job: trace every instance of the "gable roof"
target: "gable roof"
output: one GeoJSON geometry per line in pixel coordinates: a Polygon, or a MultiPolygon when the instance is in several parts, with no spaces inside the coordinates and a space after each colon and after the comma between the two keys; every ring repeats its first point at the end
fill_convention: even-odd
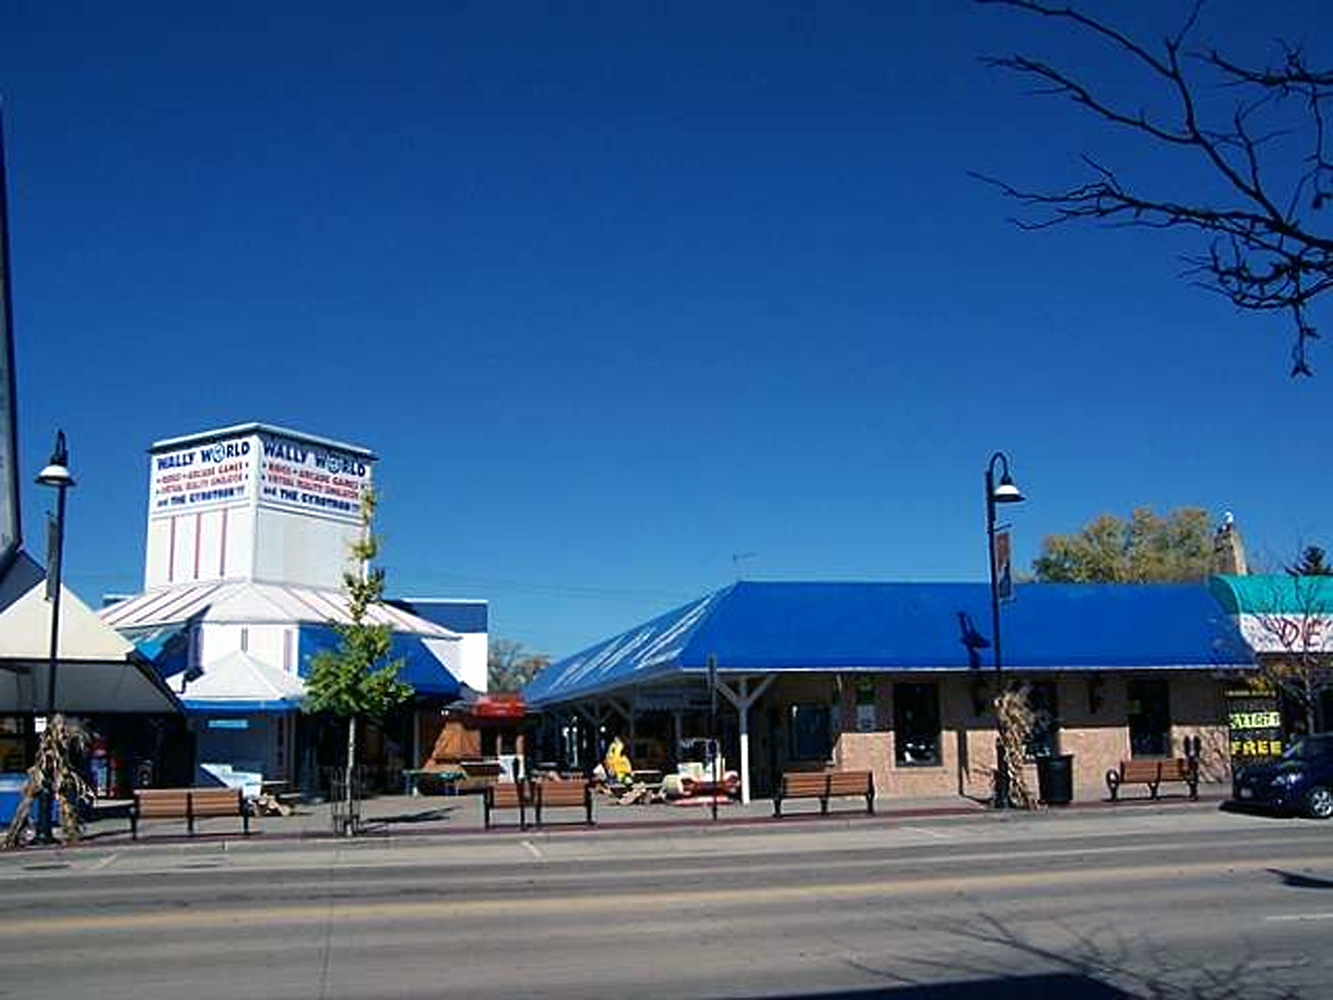
{"type": "MultiPolygon", "coordinates": [[[[709,655],[716,656],[719,672],[747,672],[963,670],[992,666],[989,584],[979,583],[859,583],[741,582],[704,597],[547,667],[523,692],[531,704],[558,703],[662,678],[705,670],[709,655]]],[[[1002,607],[1005,668],[1026,671],[1125,669],[1202,669],[1249,664],[1251,657],[1237,630],[1203,584],[1027,584],[1016,587],[1016,599],[1002,607]]]]}
{"type": "MultiPolygon", "coordinates": [[[[107,625],[67,587],[61,587],[55,708],[59,711],[88,714],[125,712],[178,713],[181,706],[147,661],[136,654],[133,645],[107,625]]],[[[17,714],[46,709],[52,604],[46,599],[46,573],[22,551],[0,578],[0,714],[17,714]]]]}

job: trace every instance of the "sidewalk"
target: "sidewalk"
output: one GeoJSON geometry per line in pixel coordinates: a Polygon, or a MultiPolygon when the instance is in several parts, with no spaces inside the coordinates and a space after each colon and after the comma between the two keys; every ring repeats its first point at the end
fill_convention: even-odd
{"type": "MultiPolygon", "coordinates": [[[[789,803],[781,819],[774,819],[772,800],[760,798],[750,803],[719,803],[715,822],[709,803],[684,805],[665,804],[620,806],[602,795],[594,798],[595,831],[603,834],[687,828],[738,827],[789,827],[814,823],[855,824],[906,822],[930,818],[1005,817],[1083,813],[1088,811],[1133,812],[1148,807],[1159,809],[1202,808],[1215,810],[1223,799],[1220,790],[1201,790],[1200,801],[1192,803],[1183,795],[1164,795],[1160,800],[1130,798],[1114,804],[1103,799],[1078,800],[1066,807],[1042,807],[1036,812],[992,810],[987,804],[959,796],[920,798],[879,798],[874,816],[866,814],[862,799],[835,800],[827,817],[820,816],[817,801],[789,803]]],[[[362,837],[380,840],[404,837],[443,836],[497,837],[519,833],[516,810],[498,811],[492,829],[484,829],[480,794],[451,796],[383,795],[362,802],[362,837]]],[[[243,839],[239,817],[196,820],[196,836],[188,837],[184,820],[141,820],[138,841],[131,841],[128,817],[107,816],[88,823],[81,845],[101,846],[243,839]]],[[[288,816],[252,816],[250,842],[334,839],[330,804],[301,804],[288,816]]],[[[549,810],[541,833],[589,832],[582,822],[582,809],[549,810]]]]}

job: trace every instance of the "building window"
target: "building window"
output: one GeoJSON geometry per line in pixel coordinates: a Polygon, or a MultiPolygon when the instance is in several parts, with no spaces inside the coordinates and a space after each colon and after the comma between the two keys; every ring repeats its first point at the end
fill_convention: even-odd
{"type": "Polygon", "coordinates": [[[1056,756],[1059,752],[1058,742],[1059,720],[1055,683],[1048,681],[1028,682],[1028,704],[1033,713],[1032,728],[1026,742],[1026,755],[1028,759],[1056,756]]]}
{"type": "Polygon", "coordinates": [[[1127,686],[1128,704],[1127,709],[1131,756],[1167,756],[1170,752],[1170,713],[1167,681],[1158,679],[1129,680],[1127,686]]]}
{"type": "Polygon", "coordinates": [[[831,725],[831,713],[828,705],[810,704],[792,704],[789,709],[789,738],[790,756],[791,760],[825,762],[832,756],[831,725]]]}
{"type": "Polygon", "coordinates": [[[893,686],[893,697],[896,764],[900,766],[938,766],[940,762],[940,718],[938,685],[931,683],[900,683],[893,686]]]}

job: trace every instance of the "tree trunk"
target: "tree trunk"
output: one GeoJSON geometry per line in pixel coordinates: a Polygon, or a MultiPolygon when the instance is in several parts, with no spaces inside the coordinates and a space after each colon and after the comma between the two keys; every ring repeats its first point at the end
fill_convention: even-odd
{"type": "Polygon", "coordinates": [[[355,715],[350,715],[348,721],[347,766],[345,778],[346,812],[345,836],[351,837],[355,835],[354,790],[354,781],[356,762],[356,741],[357,719],[355,715]]]}

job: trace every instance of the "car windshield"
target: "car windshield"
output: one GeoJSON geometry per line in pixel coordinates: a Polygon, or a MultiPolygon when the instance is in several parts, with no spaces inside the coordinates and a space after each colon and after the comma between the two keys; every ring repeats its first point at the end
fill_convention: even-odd
{"type": "Polygon", "coordinates": [[[1333,754],[1333,733],[1326,733],[1299,737],[1295,740],[1282,756],[1284,760],[1308,760],[1333,754]]]}

